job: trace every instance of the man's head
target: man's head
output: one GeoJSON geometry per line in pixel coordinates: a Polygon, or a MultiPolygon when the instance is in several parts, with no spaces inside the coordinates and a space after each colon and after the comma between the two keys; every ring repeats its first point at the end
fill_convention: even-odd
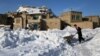
{"type": "Polygon", "coordinates": [[[75,25],[74,23],[74,27],[77,27],[76,23],[75,25]]]}

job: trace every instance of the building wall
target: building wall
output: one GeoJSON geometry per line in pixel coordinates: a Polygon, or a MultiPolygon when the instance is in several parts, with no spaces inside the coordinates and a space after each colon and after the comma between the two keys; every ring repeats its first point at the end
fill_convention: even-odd
{"type": "MultiPolygon", "coordinates": [[[[74,11],[68,11],[70,12],[63,13],[60,17],[62,21],[63,22],[64,22],[69,25],[73,25],[72,26],[75,24],[76,24],[81,27],[84,28],[93,28],[93,23],[89,21],[82,21],[82,12],[74,11]]],[[[62,24],[62,28],[66,27],[67,25],[63,27],[63,26],[62,24]]]]}
{"type": "Polygon", "coordinates": [[[81,22],[72,22],[71,25],[73,26],[75,24],[82,28],[91,28],[92,30],[93,26],[93,22],[85,21],[81,22]]]}
{"type": "Polygon", "coordinates": [[[68,11],[70,12],[66,12],[64,13],[60,16],[61,20],[67,23],[69,23],[77,21],[82,21],[82,12],[72,11],[68,11]]]}
{"type": "Polygon", "coordinates": [[[27,22],[26,24],[27,18],[27,13],[24,13],[24,11],[21,15],[21,16],[23,20],[21,21],[23,21],[22,24],[22,28],[28,27],[27,26],[27,22]]]}
{"type": "Polygon", "coordinates": [[[40,16],[39,14],[37,19],[34,19],[34,16],[36,15],[28,15],[27,17],[28,23],[31,23],[40,22],[41,16],[41,14],[40,16]]]}
{"type": "Polygon", "coordinates": [[[76,21],[82,21],[82,12],[74,11],[72,11],[68,13],[71,13],[70,17],[71,15],[71,22],[76,22],[74,21],[78,22],[76,21]]]}
{"type": "Polygon", "coordinates": [[[5,14],[0,14],[0,24],[1,24],[5,25],[7,21],[7,15],[5,14]]]}
{"type": "Polygon", "coordinates": [[[39,14],[32,14],[34,15],[30,14],[32,15],[27,15],[27,18],[28,22],[27,23],[29,26],[28,25],[29,29],[35,30],[33,29],[37,30],[40,30],[40,26],[39,28],[41,20],[41,15],[39,14]]]}
{"type": "Polygon", "coordinates": [[[14,24],[13,22],[14,26],[14,29],[21,28],[22,28],[23,24],[22,22],[22,18],[21,17],[18,17],[14,18],[14,24]]]}
{"type": "Polygon", "coordinates": [[[62,21],[66,23],[70,23],[71,22],[71,18],[70,14],[72,13],[64,13],[58,18],[61,18],[62,21]]]}
{"type": "Polygon", "coordinates": [[[61,24],[60,26],[61,22],[60,19],[54,18],[50,18],[52,19],[45,19],[45,24],[46,22],[47,29],[60,29],[61,24]]]}
{"type": "Polygon", "coordinates": [[[98,27],[100,27],[100,20],[99,16],[88,16],[86,17],[90,20],[89,21],[93,22],[94,26],[93,24],[93,28],[98,27]]]}

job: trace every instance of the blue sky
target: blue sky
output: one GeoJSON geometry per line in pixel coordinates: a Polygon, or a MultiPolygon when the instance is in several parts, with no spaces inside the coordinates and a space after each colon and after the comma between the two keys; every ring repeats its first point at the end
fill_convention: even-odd
{"type": "Polygon", "coordinates": [[[40,6],[44,5],[48,7],[49,8],[51,8],[53,12],[57,15],[60,15],[61,13],[61,12],[70,10],[72,7],[72,10],[77,10],[82,11],[84,16],[93,15],[100,15],[100,0],[0,0],[0,13],[4,13],[10,11],[16,11],[17,10],[19,6],[23,5],[36,6],[40,6]]]}

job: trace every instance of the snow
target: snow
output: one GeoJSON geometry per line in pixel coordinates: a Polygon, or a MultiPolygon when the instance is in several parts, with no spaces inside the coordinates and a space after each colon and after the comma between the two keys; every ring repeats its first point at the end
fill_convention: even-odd
{"type": "Polygon", "coordinates": [[[100,37],[99,39],[100,33],[97,33],[94,37],[94,38],[87,42],[80,45],[74,47],[83,55],[80,56],[100,56],[100,37]]]}
{"type": "Polygon", "coordinates": [[[29,13],[30,14],[39,13],[40,15],[40,12],[41,14],[40,9],[36,8],[35,9],[30,7],[26,7],[20,6],[17,11],[17,12],[21,12],[25,11],[29,13]]]}
{"type": "Polygon", "coordinates": [[[29,13],[27,14],[41,14],[46,12],[41,12],[41,10],[46,11],[48,11],[48,9],[41,8],[41,9],[37,7],[33,8],[34,7],[24,6],[20,6],[17,11],[18,12],[24,12],[25,11],[29,13]]]}
{"type": "Polygon", "coordinates": [[[0,29],[0,56],[100,56],[100,50],[99,46],[100,48],[100,42],[99,44],[100,38],[99,39],[100,33],[100,28],[92,29],[82,29],[83,38],[87,39],[86,40],[86,42],[79,44],[77,38],[78,40],[77,36],[78,37],[76,33],[76,29],[72,27],[69,26],[67,27],[63,30],[53,29],[54,30],[42,31],[38,31],[34,30],[34,31],[22,29],[12,30],[14,31],[8,30],[6,30],[3,28],[0,29]],[[65,36],[69,36],[71,35],[75,36],[73,37],[74,39],[72,40],[72,44],[68,44],[66,41],[63,37],[65,36]]]}

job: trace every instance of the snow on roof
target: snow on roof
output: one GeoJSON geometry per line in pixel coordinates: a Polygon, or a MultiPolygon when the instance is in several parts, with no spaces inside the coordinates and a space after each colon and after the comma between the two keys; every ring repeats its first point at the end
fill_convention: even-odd
{"type": "Polygon", "coordinates": [[[25,11],[29,13],[30,14],[42,14],[40,13],[46,12],[47,13],[48,12],[48,8],[46,6],[38,7],[25,6],[20,6],[17,11],[17,12],[21,12],[25,11]],[[42,12],[42,11],[43,11],[44,12],[42,12]]]}

